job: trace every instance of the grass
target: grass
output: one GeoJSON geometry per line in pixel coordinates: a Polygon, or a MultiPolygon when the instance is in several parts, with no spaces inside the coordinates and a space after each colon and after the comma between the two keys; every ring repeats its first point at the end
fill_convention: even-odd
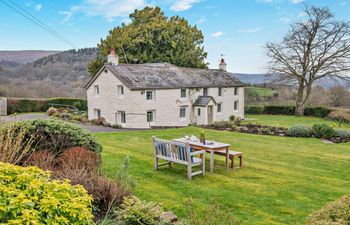
{"type": "Polygon", "coordinates": [[[333,121],[327,120],[322,118],[314,117],[300,117],[296,116],[276,115],[245,115],[245,118],[249,119],[253,119],[254,120],[249,120],[243,121],[243,124],[251,123],[253,124],[257,123],[257,124],[273,126],[288,127],[290,127],[294,125],[299,125],[312,126],[315,124],[320,124],[322,123],[327,124],[331,126],[335,126],[336,129],[349,129],[350,131],[350,124],[342,124],[341,127],[338,127],[338,123],[333,121]]]}
{"type": "MultiPolygon", "coordinates": [[[[171,139],[193,134],[199,135],[200,129],[192,127],[187,128],[152,131],[143,131],[112,133],[96,133],[97,140],[103,144],[103,167],[111,177],[115,175],[125,156],[130,156],[130,172],[138,183],[133,194],[145,200],[159,202],[168,210],[172,210],[183,219],[187,216],[186,203],[191,197],[199,214],[203,215],[207,206],[214,202],[222,207],[222,212],[226,211],[245,224],[299,224],[304,223],[308,215],[326,204],[350,192],[350,143],[333,145],[323,143],[316,139],[310,139],[254,135],[221,131],[206,131],[206,138],[231,144],[233,149],[244,152],[245,162],[245,167],[234,171],[226,172],[223,157],[217,156],[215,160],[215,167],[214,176],[207,173],[204,177],[198,176],[191,181],[187,180],[185,166],[177,165],[171,168],[163,168],[156,172],[153,168],[153,149],[151,139],[152,134],[167,139],[171,139]]],[[[207,171],[209,171],[209,164],[207,160],[207,171]]]]}
{"type": "Polygon", "coordinates": [[[273,96],[277,92],[273,90],[268,88],[254,87],[246,87],[245,90],[247,92],[248,96],[252,96],[267,97],[273,96]]]}

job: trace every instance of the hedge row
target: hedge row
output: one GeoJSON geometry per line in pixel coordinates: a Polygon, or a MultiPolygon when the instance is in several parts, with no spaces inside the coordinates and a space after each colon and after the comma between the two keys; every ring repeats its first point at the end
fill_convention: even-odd
{"type": "MultiPolygon", "coordinates": [[[[250,114],[263,114],[282,115],[294,115],[295,113],[295,106],[249,106],[245,108],[245,113],[250,114]]],[[[304,112],[305,117],[306,116],[313,116],[325,118],[331,111],[331,109],[324,107],[307,107],[304,112]]]]}
{"type": "Polygon", "coordinates": [[[31,112],[46,112],[49,107],[53,104],[65,105],[74,106],[78,108],[80,110],[86,111],[87,109],[87,100],[83,99],[73,98],[62,98],[40,99],[32,99],[12,98],[8,98],[7,101],[7,113],[10,114],[16,113],[31,112]]]}

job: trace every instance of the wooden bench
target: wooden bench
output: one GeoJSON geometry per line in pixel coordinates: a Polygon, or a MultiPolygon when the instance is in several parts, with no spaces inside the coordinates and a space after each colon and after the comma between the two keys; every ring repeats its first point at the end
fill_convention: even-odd
{"type": "MultiPolygon", "coordinates": [[[[239,166],[240,167],[244,166],[243,165],[243,154],[244,153],[240,152],[229,150],[229,157],[231,161],[231,168],[234,169],[234,161],[235,157],[238,157],[240,161],[239,166]]],[[[219,151],[215,151],[215,154],[222,155],[222,156],[226,156],[226,150],[221,150],[219,151]]]]}
{"type": "Polygon", "coordinates": [[[199,151],[193,151],[192,147],[190,147],[188,143],[183,143],[172,141],[164,140],[153,137],[154,150],[155,170],[158,170],[159,166],[168,165],[171,167],[171,163],[177,163],[182,164],[187,166],[188,174],[188,179],[192,179],[193,176],[198,175],[205,175],[205,150],[199,151]],[[201,165],[201,170],[199,171],[193,172],[192,167],[201,165]],[[159,165],[159,159],[168,161],[159,165]],[[199,158],[194,156],[199,156],[199,158]]]}

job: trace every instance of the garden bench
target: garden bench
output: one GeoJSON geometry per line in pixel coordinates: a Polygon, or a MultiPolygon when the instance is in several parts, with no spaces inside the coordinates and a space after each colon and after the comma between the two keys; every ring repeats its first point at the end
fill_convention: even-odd
{"type": "Polygon", "coordinates": [[[168,165],[171,167],[171,163],[175,163],[182,164],[187,166],[188,174],[188,179],[192,179],[193,176],[198,175],[205,175],[205,150],[199,151],[193,151],[193,147],[190,147],[189,143],[182,143],[173,141],[158,139],[160,138],[153,137],[154,150],[155,170],[158,170],[159,166],[168,165]],[[192,167],[201,165],[201,170],[199,171],[193,172],[192,167]],[[168,161],[159,165],[159,159],[168,161]],[[194,156],[199,156],[199,158],[194,156]]]}
{"type": "MultiPolygon", "coordinates": [[[[243,154],[244,153],[240,152],[229,150],[229,157],[231,161],[231,168],[234,169],[234,161],[235,157],[238,157],[240,161],[239,166],[240,167],[244,166],[243,165],[243,154]]],[[[221,150],[219,151],[215,151],[215,154],[222,155],[222,156],[226,156],[226,150],[221,150]]]]}

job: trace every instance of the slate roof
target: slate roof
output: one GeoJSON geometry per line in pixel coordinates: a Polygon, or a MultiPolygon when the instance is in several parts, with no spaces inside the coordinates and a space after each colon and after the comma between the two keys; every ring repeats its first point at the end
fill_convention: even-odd
{"type": "Polygon", "coordinates": [[[193,102],[193,106],[197,106],[204,107],[208,105],[211,100],[216,104],[216,102],[212,96],[198,96],[198,97],[194,103],[193,102]]]}
{"type": "Polygon", "coordinates": [[[121,64],[117,65],[107,64],[88,82],[85,88],[89,87],[104,68],[109,70],[122,82],[131,90],[156,89],[166,89],[189,88],[212,87],[241,87],[245,85],[230,73],[222,70],[214,69],[200,69],[179,67],[168,63],[148,63],[146,64],[121,64]]]}

